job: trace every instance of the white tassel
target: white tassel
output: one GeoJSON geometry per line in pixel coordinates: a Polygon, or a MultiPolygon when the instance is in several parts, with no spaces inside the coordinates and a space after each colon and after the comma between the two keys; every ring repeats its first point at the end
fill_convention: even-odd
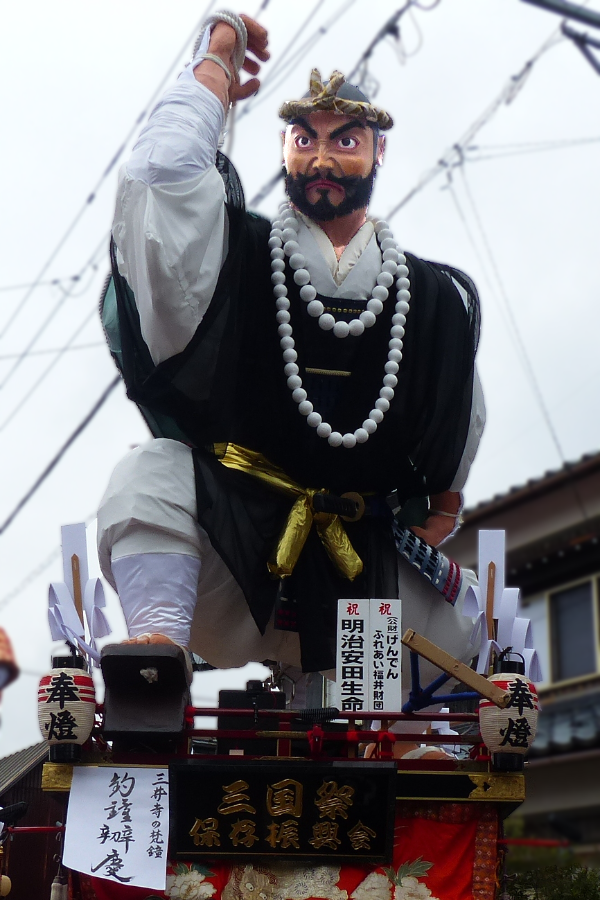
{"type": "Polygon", "coordinates": [[[68,900],[68,879],[66,875],[57,875],[52,883],[50,900],[68,900]]]}

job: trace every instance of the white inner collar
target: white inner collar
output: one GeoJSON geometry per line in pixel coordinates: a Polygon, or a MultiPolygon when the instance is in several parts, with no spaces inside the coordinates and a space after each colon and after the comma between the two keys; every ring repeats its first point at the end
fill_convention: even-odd
{"type": "Polygon", "coordinates": [[[301,224],[305,225],[314,239],[330,271],[332,278],[337,286],[341,285],[357,262],[374,235],[374,226],[370,219],[366,221],[352,238],[338,260],[336,256],[332,242],[322,229],[312,220],[297,210],[294,211],[301,224]]]}

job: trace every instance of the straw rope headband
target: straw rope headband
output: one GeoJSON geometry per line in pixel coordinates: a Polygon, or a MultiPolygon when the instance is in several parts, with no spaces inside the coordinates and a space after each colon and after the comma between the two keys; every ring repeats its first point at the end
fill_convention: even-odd
{"type": "Polygon", "coordinates": [[[338,114],[365,119],[374,124],[381,130],[389,130],[393,125],[393,119],[388,113],[374,106],[369,101],[346,99],[338,96],[339,89],[345,84],[345,76],[340,72],[336,70],[332,73],[328,84],[323,84],[320,73],[317,69],[313,69],[310,78],[310,96],[296,101],[286,101],[279,110],[279,116],[288,122],[303,115],[306,115],[318,110],[332,110],[338,114]]]}

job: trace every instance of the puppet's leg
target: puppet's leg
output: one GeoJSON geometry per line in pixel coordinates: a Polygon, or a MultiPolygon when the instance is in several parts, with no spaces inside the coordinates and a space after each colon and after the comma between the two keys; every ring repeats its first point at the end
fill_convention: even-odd
{"type": "Polygon", "coordinates": [[[205,531],[198,525],[194,471],[191,451],[186,445],[168,439],[156,439],[134,450],[117,465],[101,503],[98,515],[98,539],[100,563],[104,575],[119,595],[131,640],[154,643],[171,640],[190,648],[218,668],[240,667],[251,661],[274,659],[297,666],[300,660],[298,635],[275,630],[271,621],[263,636],[257,628],[241,589],[211,544],[205,531]]]}
{"type": "Polygon", "coordinates": [[[202,535],[195,518],[196,505],[191,451],[184,445],[170,440],[155,440],[133,451],[117,465],[101,503],[98,515],[99,554],[102,572],[119,594],[131,641],[139,643],[173,641],[188,647],[192,619],[196,603],[202,551],[202,535]]]}

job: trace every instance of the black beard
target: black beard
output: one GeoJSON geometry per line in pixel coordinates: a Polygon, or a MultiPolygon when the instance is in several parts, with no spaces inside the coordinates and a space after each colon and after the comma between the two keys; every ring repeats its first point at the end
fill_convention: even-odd
{"type": "Polygon", "coordinates": [[[311,219],[318,221],[330,221],[338,217],[343,217],[359,209],[367,207],[372,193],[376,169],[375,164],[367,177],[353,176],[347,176],[337,177],[330,172],[325,175],[319,174],[308,176],[300,174],[293,176],[285,171],[285,184],[287,195],[294,206],[311,219]],[[306,189],[309,184],[323,178],[340,186],[345,190],[345,197],[338,206],[334,206],[329,199],[327,190],[323,189],[319,200],[315,203],[309,203],[306,194],[306,189]]]}

